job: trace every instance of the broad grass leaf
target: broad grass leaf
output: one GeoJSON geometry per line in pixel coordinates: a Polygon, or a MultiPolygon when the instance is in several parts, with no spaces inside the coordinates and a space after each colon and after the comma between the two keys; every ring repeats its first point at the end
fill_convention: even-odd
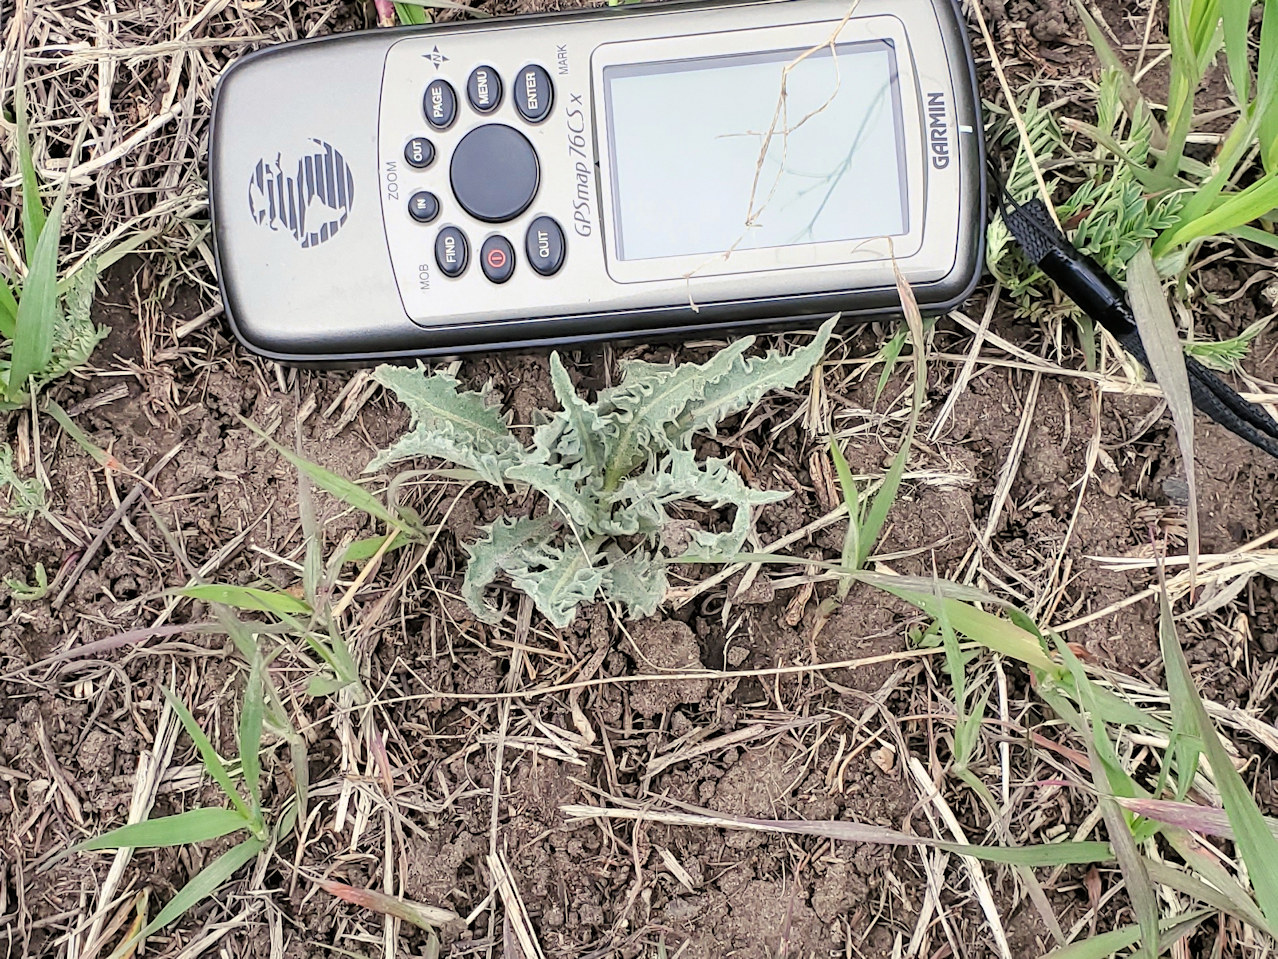
{"type": "Polygon", "coordinates": [[[1191,583],[1196,576],[1199,550],[1198,502],[1194,453],[1194,408],[1181,344],[1160,279],[1148,248],[1142,245],[1128,265],[1127,276],[1129,297],[1141,340],[1145,348],[1152,372],[1164,394],[1175,426],[1188,486],[1187,543],[1191,583]]]}
{"type": "Polygon", "coordinates": [[[1271,926],[1278,926],[1278,840],[1270,830],[1247,785],[1235,768],[1203,706],[1177,635],[1172,611],[1164,583],[1160,593],[1159,637],[1175,724],[1183,735],[1198,739],[1209,763],[1235,838],[1235,844],[1245,863],[1258,904],[1271,926]]]}
{"type": "Polygon", "coordinates": [[[28,378],[45,370],[52,356],[54,334],[58,307],[57,274],[62,204],[60,199],[52,209],[28,262],[28,272],[17,309],[7,389],[8,399],[15,399],[24,391],[28,378]]]}
{"type": "Polygon", "coordinates": [[[313,611],[307,603],[284,592],[223,584],[198,584],[173,591],[178,595],[206,602],[223,604],[238,609],[272,613],[279,616],[310,615],[313,611]]]}
{"type": "Polygon", "coordinates": [[[250,421],[241,419],[242,423],[259,436],[315,484],[348,505],[406,533],[414,532],[404,517],[391,512],[364,488],[336,474],[284,447],[250,421]]]}
{"type": "Polygon", "coordinates": [[[258,855],[266,845],[265,840],[250,838],[224,853],[193,877],[143,929],[120,945],[112,954],[110,959],[122,959],[131,954],[136,945],[150,935],[162,929],[207,898],[231,878],[238,869],[258,855]]]}
{"type": "Polygon", "coordinates": [[[12,339],[15,333],[18,303],[13,290],[4,278],[0,276],[0,336],[12,339]]]}
{"type": "Polygon", "coordinates": [[[238,735],[242,773],[249,794],[251,807],[256,814],[260,810],[261,802],[260,777],[261,773],[260,754],[265,704],[264,679],[265,666],[260,651],[255,648],[241,708],[241,715],[238,735]]]}
{"type": "Polygon", "coordinates": [[[205,767],[236,808],[247,821],[253,815],[235,788],[225,767],[213,746],[185,704],[172,693],[167,687],[161,686],[161,690],[197,747],[205,767]]]}
{"type": "MultiPolygon", "coordinates": [[[[1138,925],[1127,925],[1071,944],[1047,953],[1044,959],[1107,959],[1141,939],[1142,931],[1138,925]]],[[[1163,921],[1156,948],[1160,954],[1195,928],[1212,913],[1208,910],[1200,910],[1163,921]]]]}
{"type": "Polygon", "coordinates": [[[75,845],[72,850],[85,851],[124,848],[153,848],[183,845],[219,838],[237,830],[249,828],[249,821],[237,809],[198,808],[174,815],[122,826],[97,837],[75,845]]]}
{"type": "Polygon", "coordinates": [[[39,183],[33,157],[28,123],[25,72],[25,55],[20,49],[18,75],[14,90],[14,100],[19,167],[22,184],[22,203],[21,220],[25,253],[29,266],[35,258],[38,240],[42,236],[46,222],[46,216],[39,192],[39,183]]]}

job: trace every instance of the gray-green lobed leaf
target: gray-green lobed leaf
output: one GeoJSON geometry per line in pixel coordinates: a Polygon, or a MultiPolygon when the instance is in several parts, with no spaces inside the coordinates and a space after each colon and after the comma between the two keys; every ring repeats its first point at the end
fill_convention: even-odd
{"type": "Polygon", "coordinates": [[[663,546],[662,531],[672,524],[667,509],[680,502],[695,501],[734,513],[729,529],[719,532],[694,530],[686,537],[687,549],[703,557],[727,557],[740,550],[750,530],[752,508],[785,498],[788,492],[752,490],[726,459],[698,460],[691,443],[698,432],[712,432],[723,418],[751,407],[770,391],[797,387],[823,355],[837,318],[830,318],[809,343],[786,356],[775,350],[763,356],[745,356],[754,338],[739,340],[701,364],[661,364],[633,360],[623,365],[621,382],[590,401],[578,395],[558,354],[550,356],[551,381],[561,409],[535,418],[530,445],[520,441],[484,393],[462,391],[454,378],[442,372],[429,375],[424,368],[381,367],[374,375],[411,410],[411,431],[371,462],[369,469],[415,457],[437,457],[468,468],[493,485],[518,484],[539,492],[549,503],[538,518],[499,519],[468,550],[470,557],[461,595],[482,622],[499,623],[504,613],[485,594],[503,572],[555,626],[567,626],[579,605],[601,597],[623,605],[631,616],[653,615],[667,591],[666,563],[677,558],[663,546]]]}

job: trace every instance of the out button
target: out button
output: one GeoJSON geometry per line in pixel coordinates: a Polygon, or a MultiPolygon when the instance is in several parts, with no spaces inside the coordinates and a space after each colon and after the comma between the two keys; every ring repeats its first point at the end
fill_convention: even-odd
{"type": "Polygon", "coordinates": [[[513,247],[505,237],[498,235],[492,235],[482,245],[480,255],[481,267],[484,274],[492,283],[505,283],[513,274],[515,263],[513,247]]]}

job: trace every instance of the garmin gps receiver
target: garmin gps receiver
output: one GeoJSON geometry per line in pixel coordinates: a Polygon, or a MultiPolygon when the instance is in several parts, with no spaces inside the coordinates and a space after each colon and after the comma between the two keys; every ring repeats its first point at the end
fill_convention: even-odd
{"type": "Polygon", "coordinates": [[[358,32],[273,46],[238,60],[220,79],[214,102],[208,174],[217,263],[227,314],[239,339],[253,352],[285,362],[346,362],[626,336],[650,338],[898,309],[893,257],[925,311],[944,311],[967,297],[980,271],[985,203],[979,104],[965,26],[952,0],[732,0],[714,3],[626,5],[565,14],[358,32]]]}

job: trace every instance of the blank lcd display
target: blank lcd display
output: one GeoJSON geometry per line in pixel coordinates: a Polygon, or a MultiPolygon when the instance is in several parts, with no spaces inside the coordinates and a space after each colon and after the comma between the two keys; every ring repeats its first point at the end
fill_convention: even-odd
{"type": "Polygon", "coordinates": [[[900,235],[908,231],[902,123],[895,51],[889,40],[841,44],[802,57],[803,49],[608,66],[603,73],[612,174],[615,255],[624,261],[900,235]],[[781,97],[783,70],[789,65],[784,101],[781,97]]]}

